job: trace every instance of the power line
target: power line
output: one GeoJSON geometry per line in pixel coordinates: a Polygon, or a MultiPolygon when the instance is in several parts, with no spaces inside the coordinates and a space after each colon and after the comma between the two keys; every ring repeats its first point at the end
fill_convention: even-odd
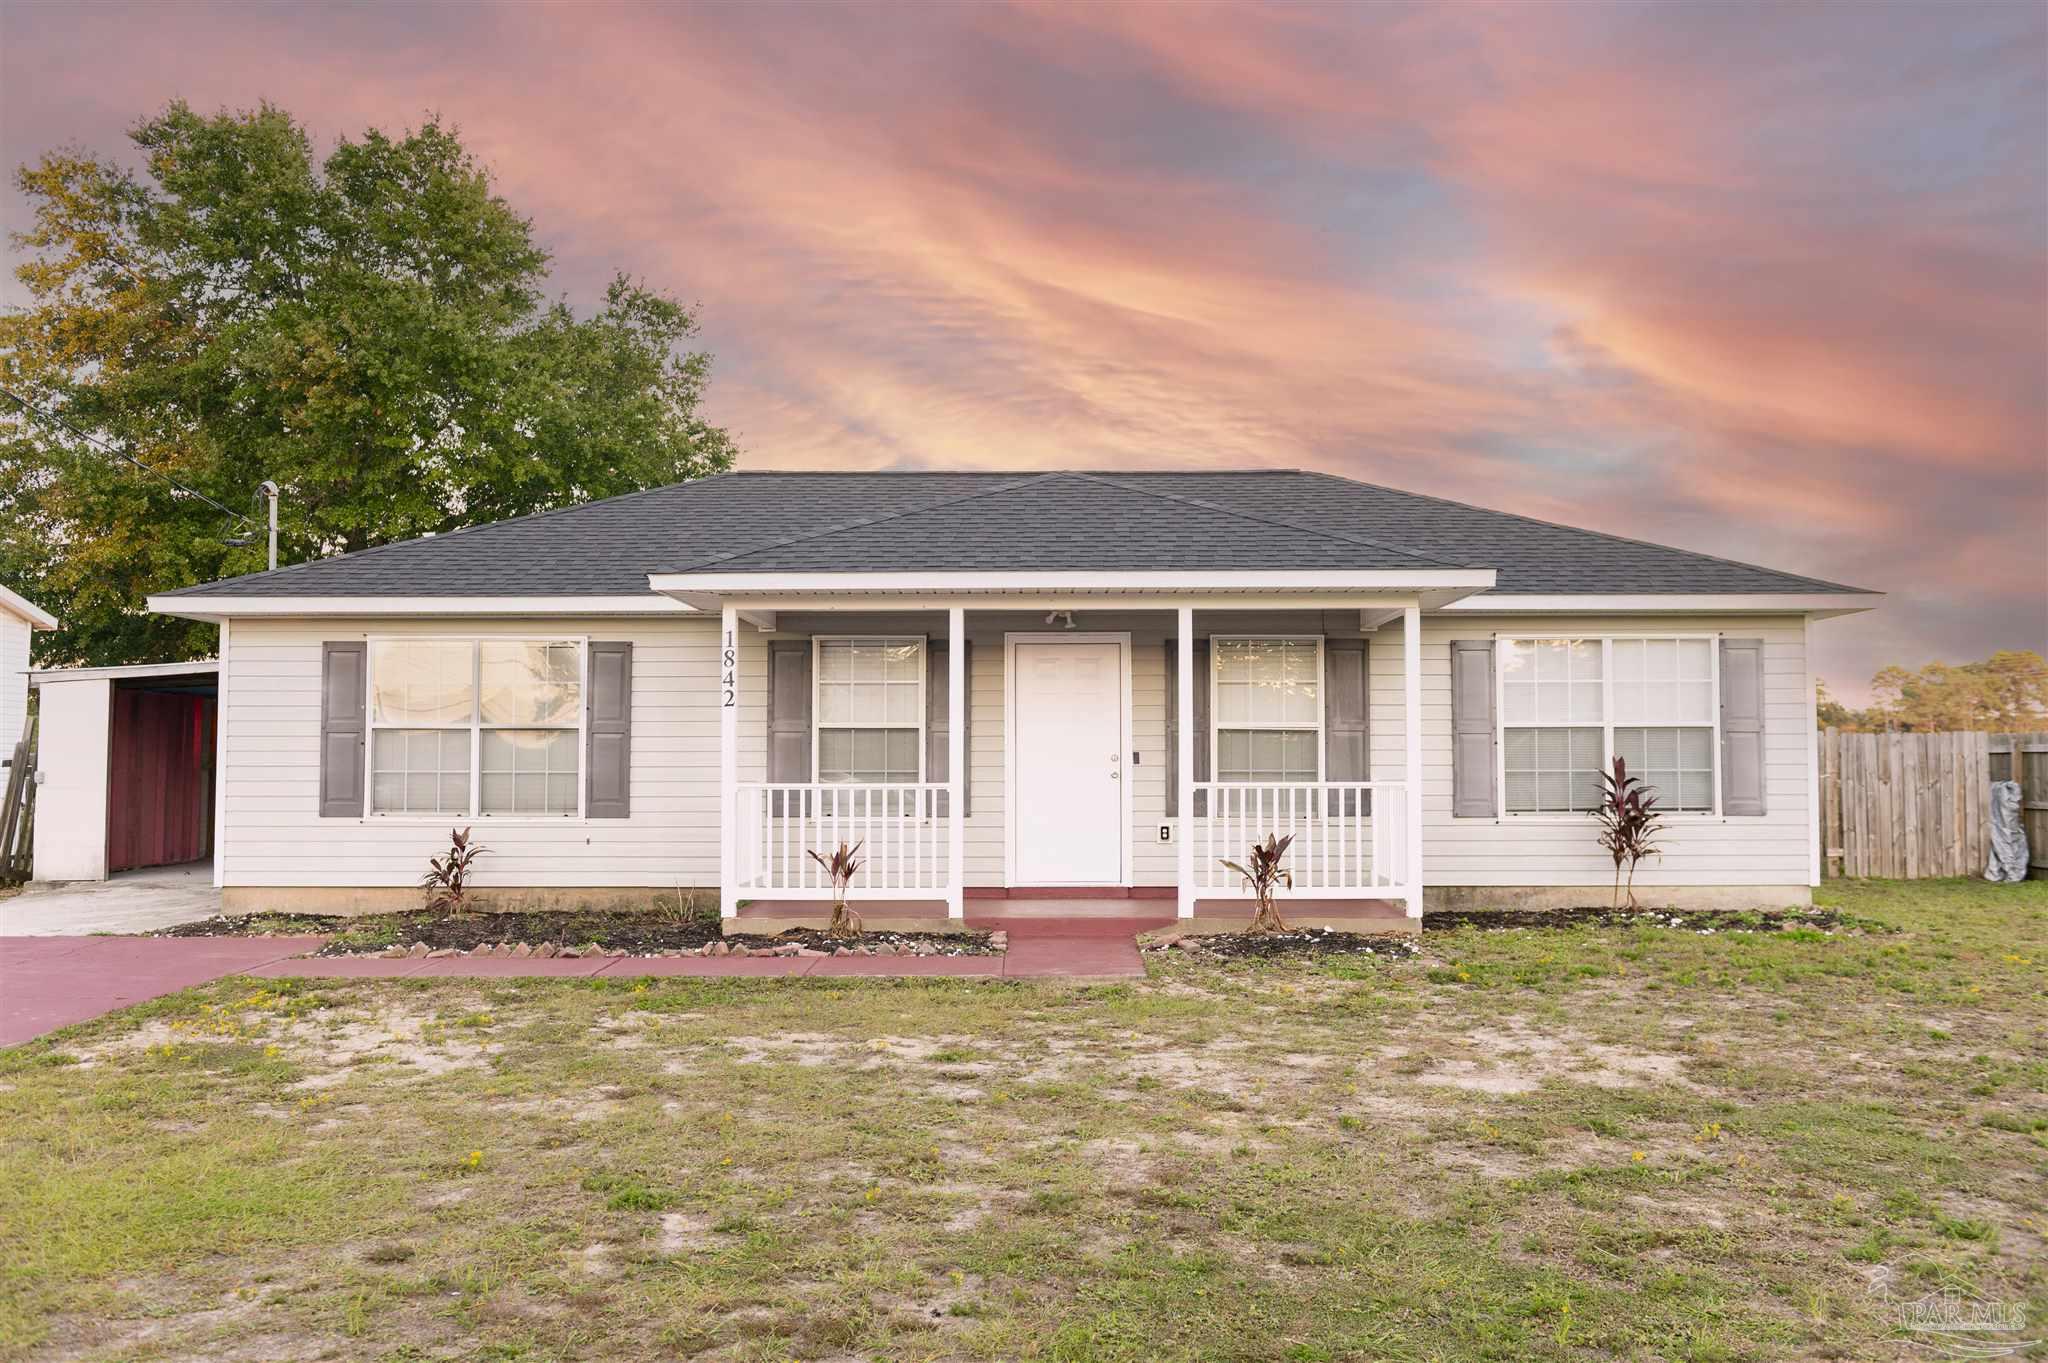
{"type": "Polygon", "coordinates": [[[179,482],[166,472],[149,465],[130,453],[114,446],[82,430],[61,416],[38,407],[10,389],[0,386],[0,392],[13,401],[25,412],[62,429],[93,446],[163,480],[176,491],[200,501],[227,515],[245,523],[254,524],[251,517],[228,507],[208,496],[179,482]]]}

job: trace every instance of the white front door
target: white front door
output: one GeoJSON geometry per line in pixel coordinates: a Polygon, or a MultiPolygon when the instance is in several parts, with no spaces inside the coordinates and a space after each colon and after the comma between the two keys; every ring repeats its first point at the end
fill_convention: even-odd
{"type": "Polygon", "coordinates": [[[1123,648],[1116,642],[1017,642],[1013,646],[1015,732],[1010,735],[1014,801],[1014,884],[1026,886],[1123,884],[1122,745],[1123,648]]]}

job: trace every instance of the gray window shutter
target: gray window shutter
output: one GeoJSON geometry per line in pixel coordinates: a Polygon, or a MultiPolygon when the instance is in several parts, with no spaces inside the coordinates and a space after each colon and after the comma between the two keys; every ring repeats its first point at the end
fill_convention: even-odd
{"type": "MultiPolygon", "coordinates": [[[[1198,783],[1210,781],[1209,692],[1209,643],[1197,639],[1192,646],[1193,670],[1193,781],[1198,783]]],[[[1167,739],[1165,816],[1178,817],[1180,715],[1178,711],[1178,639],[1166,640],[1166,735],[1167,739]]],[[[1205,811],[1199,806],[1195,813],[1201,814],[1205,811]]]]}
{"type": "Polygon", "coordinates": [[[1766,813],[1764,770],[1763,641],[1759,639],[1723,639],[1720,644],[1720,689],[1722,813],[1731,816],[1760,816],[1766,813]]]}
{"type": "Polygon", "coordinates": [[[812,641],[806,640],[771,641],[768,646],[769,669],[767,777],[772,783],[808,783],[811,778],[812,641]]]}
{"type": "Polygon", "coordinates": [[[1165,640],[1165,759],[1163,764],[1165,771],[1164,818],[1178,817],[1179,769],[1178,659],[1179,653],[1177,637],[1165,640]]]}
{"type": "MultiPolygon", "coordinates": [[[[1166,641],[1166,732],[1167,740],[1165,817],[1179,817],[1178,796],[1181,775],[1179,768],[1179,738],[1181,718],[1178,712],[1178,639],[1172,637],[1166,641]]],[[[1192,736],[1194,774],[1192,779],[1197,783],[1208,781],[1210,768],[1208,663],[1209,647],[1207,641],[1197,640],[1192,645],[1194,678],[1193,688],[1194,732],[1192,736]]]]}
{"type": "Polygon", "coordinates": [[[926,648],[927,658],[925,748],[925,764],[926,781],[942,784],[950,779],[950,761],[949,646],[944,642],[929,639],[926,648]]]}
{"type": "Polygon", "coordinates": [[[586,816],[593,818],[625,818],[630,816],[630,770],[632,671],[632,644],[628,642],[592,642],[588,646],[589,672],[586,688],[586,816]]]}
{"type": "MultiPolygon", "coordinates": [[[[927,780],[935,783],[948,781],[950,768],[950,687],[949,644],[934,640],[927,643],[928,672],[927,676],[926,767],[927,780]]],[[[971,815],[971,754],[961,778],[964,814],[971,815]]],[[[971,697],[972,642],[963,640],[963,676],[968,677],[967,690],[971,697]]],[[[963,727],[963,751],[971,753],[971,706],[963,706],[963,715],[968,717],[963,727]]],[[[940,796],[938,807],[942,816],[947,812],[944,797],[940,796]]]]}
{"type": "Polygon", "coordinates": [[[362,817],[365,812],[365,759],[367,680],[367,642],[358,640],[323,642],[319,806],[320,817],[362,817]]]}
{"type": "MultiPolygon", "coordinates": [[[[1367,781],[1370,777],[1369,717],[1367,647],[1365,639],[1325,640],[1324,650],[1325,718],[1325,780],[1334,782],[1367,781]]],[[[1350,813],[1348,798],[1343,813],[1350,813]]]]}
{"type": "MultiPolygon", "coordinates": [[[[1451,664],[1453,767],[1453,815],[1459,817],[1493,817],[1497,815],[1494,656],[1494,642],[1489,640],[1455,640],[1451,642],[1451,664]]],[[[1417,779],[1418,773],[1409,773],[1408,780],[1417,779]]]]}
{"type": "MultiPolygon", "coordinates": [[[[925,728],[925,778],[928,782],[941,783],[950,780],[950,760],[949,647],[946,642],[928,639],[926,645],[927,667],[926,691],[927,709],[925,728]]],[[[942,794],[937,800],[937,812],[940,817],[950,817],[945,799],[942,794]]]]}

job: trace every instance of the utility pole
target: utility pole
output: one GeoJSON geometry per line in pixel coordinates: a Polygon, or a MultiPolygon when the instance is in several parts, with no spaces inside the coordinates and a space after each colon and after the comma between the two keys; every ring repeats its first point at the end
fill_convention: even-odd
{"type": "Polygon", "coordinates": [[[259,485],[258,493],[268,498],[268,545],[267,562],[269,571],[278,567],[278,508],[280,487],[274,480],[266,480],[259,485]]]}

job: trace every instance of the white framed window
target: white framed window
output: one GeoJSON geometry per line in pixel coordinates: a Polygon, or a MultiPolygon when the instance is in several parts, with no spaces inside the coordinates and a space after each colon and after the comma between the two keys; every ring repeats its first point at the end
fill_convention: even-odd
{"type": "Polygon", "coordinates": [[[817,781],[829,783],[893,784],[922,782],[924,771],[926,640],[921,636],[819,636],[814,639],[813,696],[814,769],[817,781]]]}
{"type": "Polygon", "coordinates": [[[585,648],[582,640],[390,638],[369,640],[368,715],[369,811],[377,815],[580,817],[582,813],[585,648]]]}
{"type": "Polygon", "coordinates": [[[1323,749],[1323,639],[1319,636],[1212,637],[1210,642],[1212,771],[1217,782],[1246,784],[1311,783],[1320,780],[1323,749]]]}
{"type": "Polygon", "coordinates": [[[1714,760],[1719,747],[1718,652],[1714,635],[1498,638],[1497,645],[1500,782],[1506,814],[1577,814],[1592,811],[1602,799],[1601,775],[1619,755],[1630,773],[1655,788],[1661,808],[1673,812],[1718,814],[1720,796],[1714,760]]]}

